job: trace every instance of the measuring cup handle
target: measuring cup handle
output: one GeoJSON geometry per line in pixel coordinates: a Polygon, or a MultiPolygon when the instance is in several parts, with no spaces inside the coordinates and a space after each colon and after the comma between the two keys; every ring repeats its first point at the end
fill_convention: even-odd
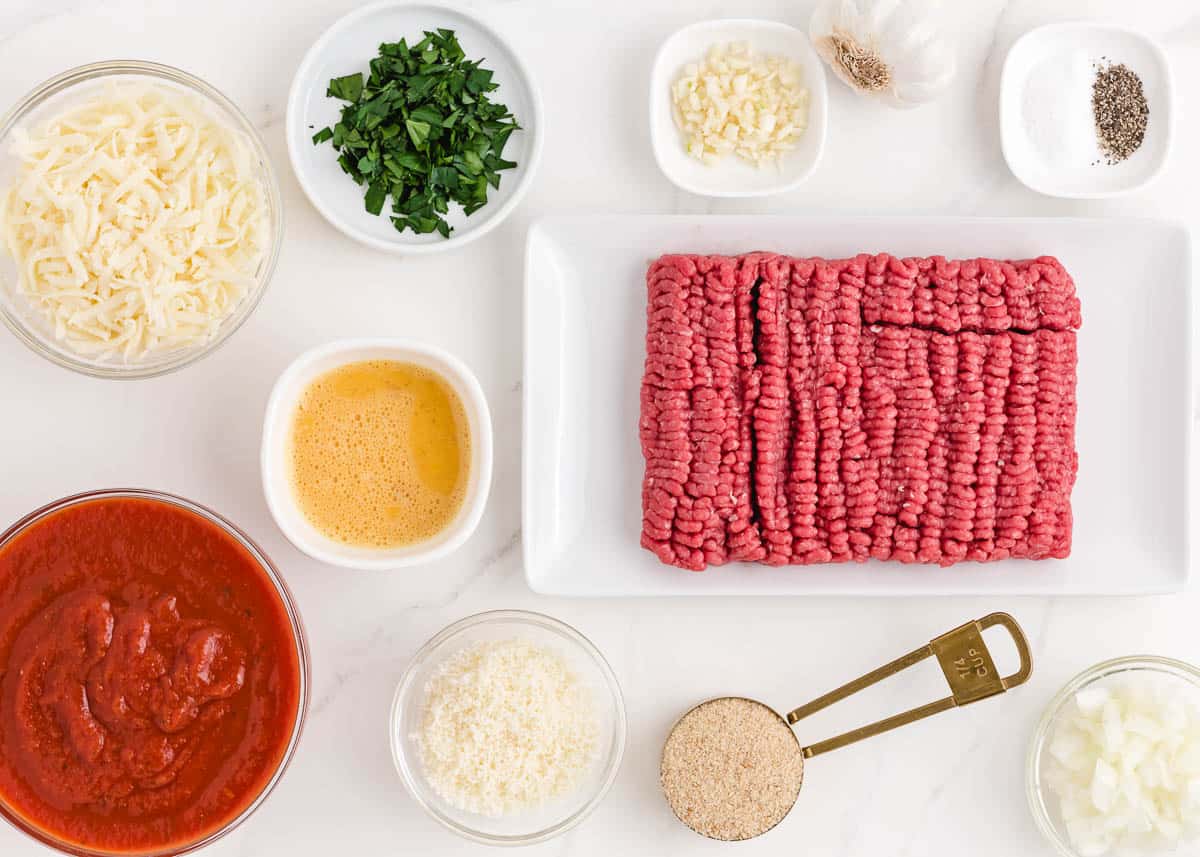
{"type": "Polygon", "coordinates": [[[955,707],[969,704],[1004,692],[1027,681],[1032,671],[1032,661],[1027,639],[1014,618],[1008,614],[997,612],[960,626],[934,639],[930,643],[856,679],[790,712],[785,718],[790,725],[805,717],[930,657],[936,658],[951,690],[950,696],[886,718],[820,742],[803,747],[803,754],[807,758],[889,731],[955,707]],[[1004,678],[1000,677],[982,635],[986,628],[1000,626],[1007,630],[1018,652],[1020,664],[1016,673],[1004,678]]]}
{"type": "Polygon", "coordinates": [[[1003,612],[994,612],[977,621],[982,630],[991,627],[1000,626],[1008,631],[1017,650],[1019,659],[1019,667],[1017,672],[1000,680],[1005,690],[1024,684],[1032,675],[1032,660],[1030,648],[1026,637],[1023,631],[1012,616],[1003,612]]]}

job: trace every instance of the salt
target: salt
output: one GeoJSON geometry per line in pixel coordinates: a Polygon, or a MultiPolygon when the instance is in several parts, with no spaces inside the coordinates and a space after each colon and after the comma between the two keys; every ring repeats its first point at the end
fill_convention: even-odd
{"type": "Polygon", "coordinates": [[[1022,102],[1022,122],[1029,144],[1050,166],[1058,168],[1088,167],[1102,157],[1097,138],[1091,100],[1095,71],[1092,62],[1084,51],[1077,50],[1046,58],[1032,69],[1025,83],[1022,102]]]}

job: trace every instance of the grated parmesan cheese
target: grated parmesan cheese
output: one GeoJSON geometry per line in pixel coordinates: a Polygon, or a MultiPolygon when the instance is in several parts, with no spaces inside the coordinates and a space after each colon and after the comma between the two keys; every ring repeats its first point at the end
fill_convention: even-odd
{"type": "Polygon", "coordinates": [[[457,809],[492,817],[535,808],[576,789],[597,756],[599,727],[594,696],[579,680],[559,654],[523,639],[478,642],[455,653],[439,666],[425,688],[425,707],[420,730],[414,736],[429,782],[437,794],[457,809]]]}
{"type": "Polygon", "coordinates": [[[265,187],[255,174],[251,151],[240,133],[211,119],[196,98],[163,85],[118,83],[31,129],[14,130],[14,153],[20,163],[14,182],[0,195],[0,239],[17,268],[16,292],[42,311],[57,341],[78,354],[103,359],[122,354],[127,359],[206,343],[252,287],[269,241],[265,187]]]}

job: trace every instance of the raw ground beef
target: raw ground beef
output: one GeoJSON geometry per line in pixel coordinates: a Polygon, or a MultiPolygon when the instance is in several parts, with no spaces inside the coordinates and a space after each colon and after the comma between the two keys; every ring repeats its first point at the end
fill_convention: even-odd
{"type": "Polygon", "coordinates": [[[1078,466],[1075,446],[1076,333],[1081,311],[1070,276],[1053,257],[1019,261],[900,258],[882,254],[827,261],[757,253],[735,257],[668,255],[651,264],[647,276],[647,354],[641,393],[640,439],[645,460],[642,544],[666,563],[693,570],[734,561],[803,564],[877,559],[948,565],[965,560],[1065,558],[1072,544],[1070,495],[1078,466]]]}

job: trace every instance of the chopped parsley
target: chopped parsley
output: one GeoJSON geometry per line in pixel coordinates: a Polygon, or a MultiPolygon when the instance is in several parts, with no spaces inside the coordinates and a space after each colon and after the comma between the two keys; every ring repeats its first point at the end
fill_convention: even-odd
{"type": "Polygon", "coordinates": [[[458,203],[469,216],[487,203],[488,188],[499,188],[501,171],[518,166],[502,157],[509,136],[520,127],[505,105],[491,101],[488,94],[497,88],[492,71],[481,67],[482,60],[467,60],[454,32],[445,28],[426,32],[420,43],[410,46],[404,41],[380,44],[378,56],[370,61],[370,75],[357,73],[331,79],[326,95],[346,102],[339,122],[314,134],[313,144],[328,142],[338,151],[340,168],[365,188],[365,209],[378,216],[390,198],[390,217],[398,232],[410,229],[419,234],[437,232],[447,238],[452,230],[445,218],[451,202],[458,203]]]}

